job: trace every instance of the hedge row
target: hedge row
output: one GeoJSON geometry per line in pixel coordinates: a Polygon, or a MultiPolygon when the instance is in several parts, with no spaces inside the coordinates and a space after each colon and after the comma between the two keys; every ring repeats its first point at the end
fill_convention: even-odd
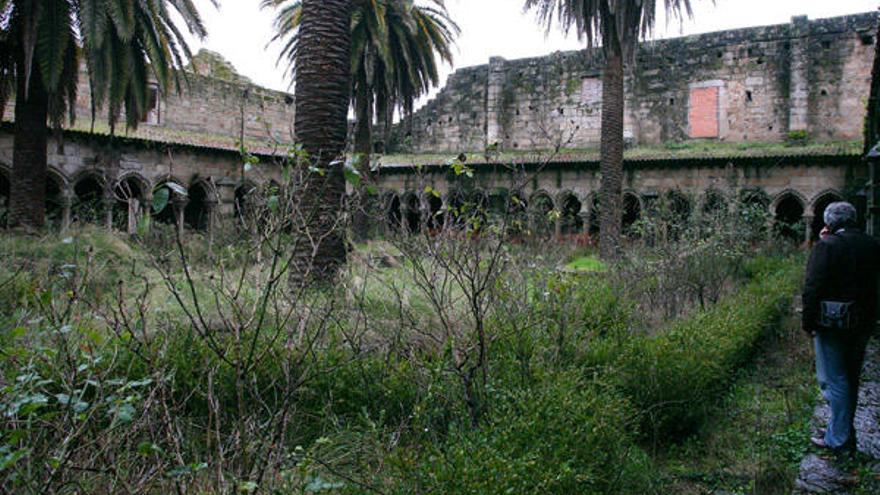
{"type": "Polygon", "coordinates": [[[753,281],[735,295],[708,310],[677,322],[656,336],[620,336],[615,331],[591,343],[591,347],[605,349],[591,354],[583,365],[545,373],[530,386],[509,392],[494,403],[491,418],[476,431],[467,427],[452,431],[441,444],[427,445],[417,451],[397,452],[402,481],[390,491],[397,493],[502,494],[514,493],[583,494],[615,493],[630,494],[651,493],[656,477],[646,453],[638,445],[638,437],[672,440],[691,433],[706,420],[740,367],[748,363],[769,328],[774,327],[785,313],[798,284],[799,274],[795,262],[764,261],[756,262],[749,274],[753,281]]]}
{"type": "Polygon", "coordinates": [[[708,310],[678,322],[657,336],[632,339],[624,346],[624,351],[613,367],[614,382],[642,414],[642,434],[661,441],[674,440],[691,433],[705,420],[739,369],[750,361],[767,330],[777,325],[790,306],[792,297],[799,284],[800,273],[795,262],[791,260],[784,263],[764,263],[755,272],[753,281],[738,293],[708,310]]]}

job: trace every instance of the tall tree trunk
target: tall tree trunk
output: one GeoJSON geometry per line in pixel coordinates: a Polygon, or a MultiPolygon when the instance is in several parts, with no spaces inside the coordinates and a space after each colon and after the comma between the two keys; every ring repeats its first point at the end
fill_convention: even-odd
{"type": "Polygon", "coordinates": [[[298,228],[308,234],[300,237],[294,248],[291,282],[330,281],[346,259],[344,229],[341,223],[345,186],[341,157],[344,152],[347,135],[347,119],[350,91],[350,32],[351,0],[303,0],[299,50],[296,62],[296,102],[295,133],[313,166],[323,170],[323,174],[311,173],[306,180],[299,218],[294,219],[298,228]]]}
{"type": "Polygon", "coordinates": [[[622,218],[622,193],[624,134],[624,70],[623,57],[620,49],[607,48],[605,68],[603,74],[603,92],[601,126],[601,144],[600,169],[602,174],[600,189],[600,258],[607,260],[612,259],[619,255],[622,218]]]}
{"type": "Polygon", "coordinates": [[[23,65],[23,61],[19,60],[16,94],[13,157],[13,168],[10,180],[10,193],[9,226],[33,230],[43,228],[45,221],[45,203],[47,176],[47,158],[48,130],[47,126],[48,104],[48,96],[37,64],[33,64],[29,91],[26,91],[23,65]]]}
{"type": "Polygon", "coordinates": [[[352,230],[356,241],[364,241],[368,236],[370,217],[370,199],[368,195],[368,186],[373,183],[371,173],[372,133],[372,104],[371,91],[364,86],[358,89],[361,94],[356,97],[356,114],[357,119],[354,140],[354,152],[360,157],[359,168],[361,181],[356,196],[356,203],[352,205],[352,230]]]}

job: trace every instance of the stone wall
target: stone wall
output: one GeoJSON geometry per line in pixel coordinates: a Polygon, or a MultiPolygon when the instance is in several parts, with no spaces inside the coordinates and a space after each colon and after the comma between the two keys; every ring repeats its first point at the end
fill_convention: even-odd
{"type": "MultiPolygon", "coordinates": [[[[634,69],[626,79],[627,92],[625,134],[630,141],[643,145],[698,138],[737,142],[785,140],[790,131],[805,131],[815,140],[851,140],[860,139],[873,57],[873,37],[878,15],[871,13],[810,21],[798,16],[789,24],[750,28],[643,43],[637,53],[634,69]]],[[[396,151],[423,153],[445,151],[477,151],[496,144],[502,149],[544,149],[556,146],[586,148],[598,145],[601,114],[601,54],[596,50],[556,53],[543,57],[508,61],[495,57],[486,65],[461,69],[451,75],[445,88],[412,117],[395,128],[396,151]]]]}
{"type": "MultiPolygon", "coordinates": [[[[182,81],[180,94],[175,89],[169,94],[159,95],[157,110],[151,116],[150,120],[141,124],[140,131],[129,133],[134,136],[157,138],[166,142],[176,142],[182,133],[188,134],[186,142],[199,142],[198,136],[229,138],[230,142],[239,140],[242,132],[242,116],[244,120],[244,135],[246,140],[264,142],[275,141],[287,144],[294,142],[294,95],[251,85],[187,73],[186,79],[182,81]]],[[[76,103],[76,129],[87,130],[91,129],[91,101],[88,75],[84,67],[80,72],[78,92],[76,103]]],[[[96,111],[96,131],[107,132],[107,109],[96,111]]],[[[14,115],[14,100],[6,106],[4,120],[12,122],[14,115]]],[[[117,133],[126,134],[123,118],[117,133]]],[[[215,140],[204,139],[205,143],[215,140]]]]}

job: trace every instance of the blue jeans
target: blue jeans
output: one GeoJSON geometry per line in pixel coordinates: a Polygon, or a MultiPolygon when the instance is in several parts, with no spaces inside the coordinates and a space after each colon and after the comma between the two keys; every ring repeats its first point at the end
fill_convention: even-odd
{"type": "Polygon", "coordinates": [[[855,437],[853,423],[858,397],[859,377],[866,347],[866,339],[857,336],[826,332],[819,332],[814,339],[815,346],[817,375],[822,395],[830,403],[831,415],[824,438],[826,445],[832,448],[839,448],[855,442],[855,437]]]}

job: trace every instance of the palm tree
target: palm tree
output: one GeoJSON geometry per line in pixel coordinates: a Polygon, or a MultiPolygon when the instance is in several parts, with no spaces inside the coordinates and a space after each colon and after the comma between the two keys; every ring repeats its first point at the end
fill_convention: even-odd
{"type": "MultiPolygon", "coordinates": [[[[354,151],[357,156],[363,191],[373,182],[370,160],[373,149],[373,121],[378,116],[387,134],[396,108],[405,116],[412,114],[414,101],[439,83],[438,58],[451,64],[453,57],[451,48],[460,28],[449,17],[444,0],[430,0],[425,4],[419,5],[410,0],[355,0],[351,23],[352,67],[351,101],[355,111],[354,151]]],[[[291,75],[295,74],[295,62],[298,51],[298,31],[301,20],[301,2],[293,0],[262,0],[261,7],[278,9],[275,24],[276,34],[272,41],[284,41],[279,61],[286,59],[291,75]]],[[[366,217],[362,206],[355,209],[354,227],[355,236],[362,239],[366,234],[366,217]]]]}
{"type": "Polygon", "coordinates": [[[148,80],[154,79],[161,91],[167,92],[174,83],[179,88],[178,70],[191,55],[186,38],[174,21],[181,18],[190,34],[202,38],[207,34],[197,10],[190,1],[160,0],[148,2],[123,0],[0,0],[0,113],[11,93],[15,93],[15,128],[9,221],[10,225],[33,229],[44,226],[48,122],[59,131],[66,115],[73,122],[81,58],[85,61],[90,85],[93,120],[97,109],[107,107],[110,126],[113,131],[123,109],[127,127],[136,127],[146,109],[148,80]]]}
{"type": "MultiPolygon", "coordinates": [[[[604,57],[600,166],[602,177],[600,188],[600,200],[602,207],[600,214],[600,256],[604,259],[614,258],[619,252],[622,218],[622,191],[624,136],[624,66],[633,60],[639,40],[650,34],[655,24],[658,0],[525,0],[525,10],[536,10],[540,22],[549,30],[554,22],[558,22],[564,31],[569,32],[573,27],[580,39],[586,38],[588,45],[601,44],[604,57]]],[[[692,15],[690,0],[663,0],[667,13],[680,19],[685,15],[692,15]]]]}
{"type": "Polygon", "coordinates": [[[345,183],[340,157],[344,152],[347,135],[347,119],[351,81],[350,70],[351,66],[350,35],[351,0],[302,0],[299,14],[300,24],[295,62],[296,92],[295,133],[314,168],[323,172],[308,175],[302,199],[298,229],[302,234],[293,249],[293,264],[290,276],[292,283],[329,280],[334,276],[339,266],[345,262],[346,254],[344,238],[338,224],[341,201],[345,193],[345,183]]]}

